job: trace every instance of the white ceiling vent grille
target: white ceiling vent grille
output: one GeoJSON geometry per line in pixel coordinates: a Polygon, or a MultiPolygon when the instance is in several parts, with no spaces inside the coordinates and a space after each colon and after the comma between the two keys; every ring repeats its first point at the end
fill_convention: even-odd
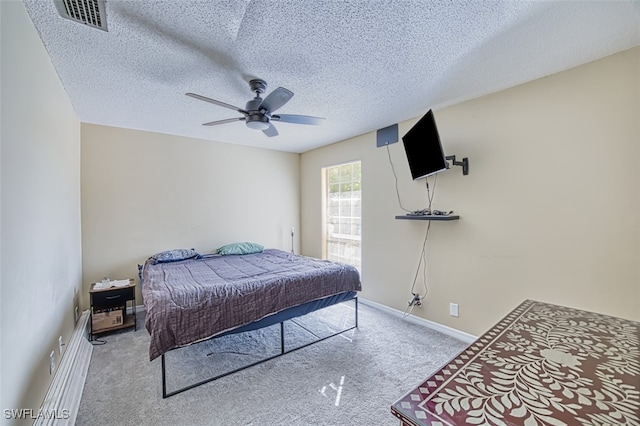
{"type": "Polygon", "coordinates": [[[54,0],[54,2],[59,14],[64,18],[106,31],[107,31],[106,11],[105,6],[105,0],[54,0]]]}

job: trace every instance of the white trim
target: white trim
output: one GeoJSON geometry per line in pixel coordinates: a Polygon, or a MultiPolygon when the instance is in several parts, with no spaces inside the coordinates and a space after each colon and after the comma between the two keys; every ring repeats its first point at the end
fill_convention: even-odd
{"type": "Polygon", "coordinates": [[[81,314],[57,369],[43,402],[34,425],[74,425],[80,404],[91,357],[93,346],[88,339],[90,330],[89,309],[81,314]]]}
{"type": "Polygon", "coordinates": [[[406,315],[402,312],[393,308],[359,297],[358,300],[364,304],[371,307],[385,312],[418,325],[426,327],[450,336],[469,344],[474,342],[477,338],[477,337],[459,330],[431,321],[410,314],[406,315]]]}
{"type": "MultiPolygon", "coordinates": [[[[146,313],[146,310],[144,305],[136,305],[136,314],[141,314],[146,313]]],[[[131,307],[129,306],[127,306],[127,314],[132,314],[133,312],[131,307]]]]}

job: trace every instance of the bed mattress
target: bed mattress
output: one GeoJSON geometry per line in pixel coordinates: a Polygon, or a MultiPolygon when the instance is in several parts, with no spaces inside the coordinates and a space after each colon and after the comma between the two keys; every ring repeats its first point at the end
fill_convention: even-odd
{"type": "Polygon", "coordinates": [[[145,325],[151,337],[149,352],[150,360],[157,358],[169,350],[201,341],[232,330],[295,306],[341,293],[361,290],[360,276],[356,268],[349,265],[307,257],[274,249],[266,249],[261,253],[241,255],[217,256],[166,263],[153,264],[152,260],[147,260],[141,270],[142,295],[146,312],[145,325]]]}

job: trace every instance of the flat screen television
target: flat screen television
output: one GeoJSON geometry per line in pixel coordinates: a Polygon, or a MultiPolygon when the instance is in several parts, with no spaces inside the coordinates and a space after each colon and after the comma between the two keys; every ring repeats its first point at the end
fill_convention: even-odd
{"type": "Polygon", "coordinates": [[[429,110],[402,138],[410,170],[413,180],[421,179],[448,169],[448,163],[445,157],[432,110],[429,110]]]}

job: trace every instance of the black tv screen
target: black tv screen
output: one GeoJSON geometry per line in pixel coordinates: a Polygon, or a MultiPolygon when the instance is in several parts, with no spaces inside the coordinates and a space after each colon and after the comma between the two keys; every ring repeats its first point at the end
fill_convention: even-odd
{"type": "Polygon", "coordinates": [[[411,174],[414,180],[423,178],[448,169],[448,164],[441,143],[433,113],[430,109],[402,138],[411,174]]]}

